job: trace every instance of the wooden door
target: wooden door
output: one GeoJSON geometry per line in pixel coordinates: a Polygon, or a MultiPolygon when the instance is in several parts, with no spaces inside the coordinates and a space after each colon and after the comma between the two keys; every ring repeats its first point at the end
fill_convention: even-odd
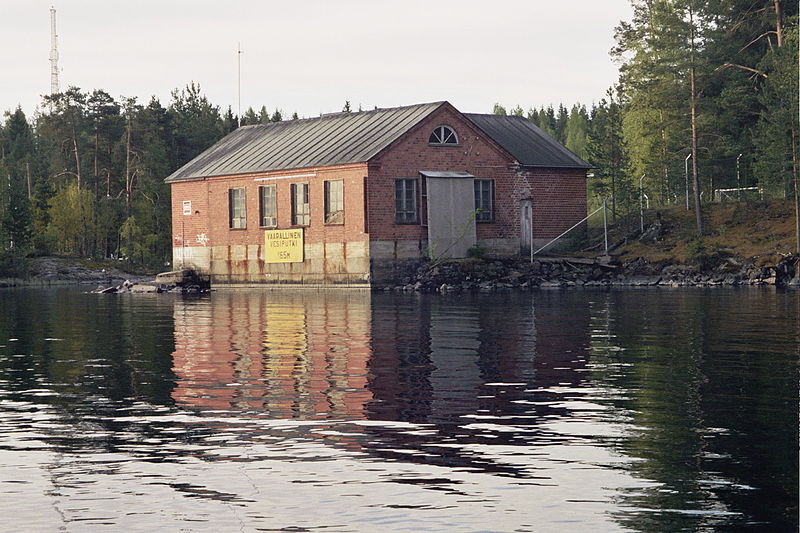
{"type": "Polygon", "coordinates": [[[532,203],[531,199],[521,200],[520,209],[520,254],[530,254],[531,252],[533,230],[532,226],[533,222],[532,213],[532,203]]]}

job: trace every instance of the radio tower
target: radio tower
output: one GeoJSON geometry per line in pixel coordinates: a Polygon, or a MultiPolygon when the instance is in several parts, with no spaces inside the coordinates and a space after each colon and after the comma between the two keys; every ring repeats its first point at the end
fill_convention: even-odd
{"type": "Polygon", "coordinates": [[[59,93],[60,91],[58,75],[58,58],[56,24],[56,12],[55,8],[51,6],[50,10],[51,28],[51,49],[50,53],[51,75],[51,94],[59,93]]]}

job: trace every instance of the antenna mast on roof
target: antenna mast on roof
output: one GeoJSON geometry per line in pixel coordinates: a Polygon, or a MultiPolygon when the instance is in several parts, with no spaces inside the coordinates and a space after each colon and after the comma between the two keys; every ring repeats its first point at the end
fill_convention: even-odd
{"type": "Polygon", "coordinates": [[[238,46],[237,53],[237,83],[238,99],[237,122],[237,126],[241,126],[241,55],[243,52],[241,48],[241,44],[240,42],[236,45],[238,46]]]}
{"type": "Polygon", "coordinates": [[[51,49],[49,59],[50,57],[51,71],[51,94],[59,93],[60,91],[58,75],[58,60],[59,56],[57,48],[56,17],[56,12],[55,8],[51,6],[50,10],[51,28],[51,49]]]}

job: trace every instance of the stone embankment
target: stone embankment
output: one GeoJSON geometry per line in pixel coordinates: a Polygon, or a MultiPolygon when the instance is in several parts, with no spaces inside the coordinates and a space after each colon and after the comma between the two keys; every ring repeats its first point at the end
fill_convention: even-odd
{"type": "Polygon", "coordinates": [[[507,259],[485,260],[470,259],[449,261],[436,264],[426,263],[411,265],[397,277],[398,283],[383,287],[387,291],[454,292],[471,291],[488,292],[501,290],[570,287],[634,287],[653,286],[670,287],[764,285],[798,287],[800,280],[794,277],[797,256],[789,255],[772,266],[756,266],[755,261],[729,257],[715,265],[668,263],[652,264],[641,258],[624,264],[567,258],[541,258],[533,262],[507,259]]]}
{"type": "Polygon", "coordinates": [[[101,286],[91,292],[100,294],[117,293],[169,293],[196,294],[205,293],[211,290],[209,277],[190,269],[186,269],[161,273],[156,276],[155,280],[136,283],[126,280],[119,285],[101,286]]]}

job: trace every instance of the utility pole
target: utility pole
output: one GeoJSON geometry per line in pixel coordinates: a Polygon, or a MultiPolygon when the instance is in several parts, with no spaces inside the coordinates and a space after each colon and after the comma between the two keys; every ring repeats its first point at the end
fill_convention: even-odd
{"type": "Polygon", "coordinates": [[[689,204],[689,190],[688,167],[688,161],[692,156],[691,152],[685,157],[685,196],[686,208],[687,212],[690,209],[689,204]]]}
{"type": "Polygon", "coordinates": [[[738,200],[741,201],[741,193],[740,170],[740,159],[742,156],[741,152],[736,158],[736,171],[738,195],[738,200]]]}
{"type": "Polygon", "coordinates": [[[51,66],[51,94],[55,94],[60,92],[60,89],[58,75],[58,60],[59,56],[57,48],[56,17],[56,12],[55,8],[51,6],[50,10],[51,30],[51,49],[49,58],[51,66]]]}
{"type": "Polygon", "coordinates": [[[643,187],[643,181],[647,174],[643,174],[639,180],[640,198],[640,232],[644,234],[644,217],[643,213],[644,207],[643,196],[644,198],[643,187]]]}
{"type": "Polygon", "coordinates": [[[690,41],[690,104],[692,169],[694,193],[694,206],[697,231],[698,236],[703,236],[704,230],[701,207],[700,184],[698,173],[697,151],[698,147],[697,112],[696,67],[695,61],[696,59],[696,40],[694,21],[694,14],[691,6],[688,10],[689,19],[690,41]]]}

